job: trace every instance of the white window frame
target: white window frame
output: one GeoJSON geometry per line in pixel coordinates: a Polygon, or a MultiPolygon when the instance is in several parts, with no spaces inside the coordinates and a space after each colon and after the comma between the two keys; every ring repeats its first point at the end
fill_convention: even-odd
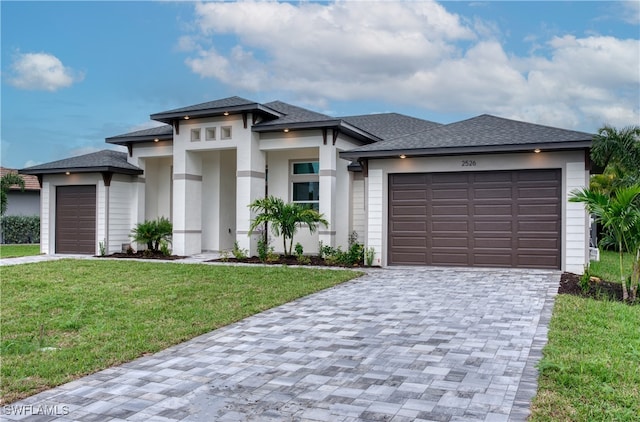
{"type": "Polygon", "coordinates": [[[193,142],[200,142],[201,140],[201,129],[199,128],[194,128],[190,130],[190,141],[193,142]]]}
{"type": "Polygon", "coordinates": [[[232,137],[232,126],[221,126],[220,135],[220,139],[223,140],[231,139],[232,137]]]}
{"type": "Polygon", "coordinates": [[[205,128],[205,141],[212,141],[216,140],[217,133],[217,129],[214,125],[214,127],[209,127],[205,128]],[[212,134],[214,136],[209,136],[212,134]]]}

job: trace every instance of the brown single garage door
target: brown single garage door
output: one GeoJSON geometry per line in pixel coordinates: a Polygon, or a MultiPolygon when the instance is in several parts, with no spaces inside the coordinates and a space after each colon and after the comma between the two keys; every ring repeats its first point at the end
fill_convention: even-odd
{"type": "Polygon", "coordinates": [[[390,264],[403,265],[436,265],[502,267],[544,268],[559,269],[561,250],[561,170],[543,170],[404,174],[389,174],[389,211],[388,256],[390,264]]]}
{"type": "Polygon", "coordinates": [[[86,186],[58,186],[56,192],[56,253],[95,254],[96,244],[96,189],[95,185],[86,186]]]}

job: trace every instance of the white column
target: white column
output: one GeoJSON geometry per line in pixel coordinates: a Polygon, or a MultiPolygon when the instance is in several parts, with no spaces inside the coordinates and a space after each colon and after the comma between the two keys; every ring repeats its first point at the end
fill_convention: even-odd
{"type": "Polygon", "coordinates": [[[367,220],[366,240],[366,248],[374,247],[375,251],[375,255],[373,265],[380,266],[387,264],[384,258],[383,240],[383,170],[379,169],[369,169],[366,186],[367,198],[366,196],[367,209],[366,222],[367,220]]]}
{"type": "Polygon", "coordinates": [[[236,170],[236,240],[240,248],[248,251],[251,256],[257,254],[257,244],[260,234],[256,233],[251,236],[248,235],[251,223],[254,215],[248,207],[254,200],[265,197],[265,172],[266,160],[265,153],[260,150],[259,139],[259,133],[249,132],[237,141],[236,170]]]}
{"type": "Polygon", "coordinates": [[[329,142],[319,147],[319,211],[328,223],[327,228],[321,225],[318,230],[319,240],[324,245],[334,247],[336,242],[336,230],[335,225],[336,221],[336,217],[335,213],[336,207],[335,201],[336,197],[337,151],[336,147],[329,142]]]}
{"type": "Polygon", "coordinates": [[[185,152],[181,151],[174,156],[174,165],[173,184],[174,190],[173,213],[173,250],[175,254],[186,256],[201,253],[202,249],[202,207],[201,203],[202,185],[202,161],[197,152],[185,152]]]}

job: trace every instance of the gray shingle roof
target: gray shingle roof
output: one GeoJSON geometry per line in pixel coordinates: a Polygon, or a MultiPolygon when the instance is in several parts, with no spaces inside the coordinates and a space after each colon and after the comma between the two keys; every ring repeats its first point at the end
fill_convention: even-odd
{"type": "Polygon", "coordinates": [[[138,142],[151,141],[157,138],[161,140],[172,140],[173,136],[173,128],[169,124],[151,128],[127,133],[106,138],[106,143],[121,144],[125,144],[128,142],[138,142]]]}
{"type": "Polygon", "coordinates": [[[22,169],[18,172],[25,174],[52,174],[63,173],[67,171],[74,172],[108,172],[130,174],[141,174],[144,172],[139,168],[127,162],[127,153],[111,150],[102,150],[97,152],[87,154],[68,158],[30,167],[22,169]]]}
{"type": "Polygon", "coordinates": [[[360,115],[343,117],[341,119],[384,140],[395,138],[428,130],[441,126],[442,124],[413,117],[396,113],[381,113],[377,114],[360,115]]]}
{"type": "Polygon", "coordinates": [[[275,101],[264,104],[264,105],[284,115],[272,121],[263,122],[257,125],[263,127],[271,125],[277,125],[295,123],[301,123],[324,122],[337,120],[336,118],[320,113],[279,101],[275,101]]]}
{"type": "Polygon", "coordinates": [[[257,104],[256,102],[236,96],[230,97],[193,105],[160,112],[154,114],[161,114],[178,113],[189,112],[221,108],[227,108],[252,105],[257,104]]]}
{"type": "Polygon", "coordinates": [[[386,153],[397,152],[427,154],[437,154],[471,152],[475,150],[485,152],[494,151],[514,150],[539,147],[543,146],[550,149],[562,149],[572,147],[581,148],[590,146],[593,134],[545,126],[502,118],[485,114],[466,120],[437,127],[433,129],[362,146],[341,154],[345,158],[357,158],[371,156],[382,156],[386,153]]]}

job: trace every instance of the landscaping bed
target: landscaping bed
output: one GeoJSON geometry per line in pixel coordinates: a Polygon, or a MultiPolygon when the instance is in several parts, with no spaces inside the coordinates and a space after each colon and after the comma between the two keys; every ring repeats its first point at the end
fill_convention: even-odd
{"type": "Polygon", "coordinates": [[[348,268],[357,268],[365,266],[358,263],[352,264],[337,262],[325,259],[318,256],[305,256],[304,260],[300,260],[295,256],[288,256],[280,255],[275,258],[263,260],[256,256],[244,258],[237,258],[233,257],[213,259],[206,262],[246,263],[253,264],[282,265],[294,265],[317,266],[339,267],[348,268]]]}
{"type": "Polygon", "coordinates": [[[107,255],[99,255],[95,257],[102,258],[129,258],[142,259],[165,260],[177,260],[186,258],[185,256],[173,255],[166,255],[160,252],[153,252],[137,251],[139,252],[127,253],[114,253],[107,255]]]}
{"type": "Polygon", "coordinates": [[[558,291],[559,294],[566,294],[597,299],[605,299],[617,301],[622,301],[623,299],[622,285],[619,283],[609,282],[593,276],[584,290],[581,285],[581,276],[573,273],[562,273],[560,284],[558,291]]]}

